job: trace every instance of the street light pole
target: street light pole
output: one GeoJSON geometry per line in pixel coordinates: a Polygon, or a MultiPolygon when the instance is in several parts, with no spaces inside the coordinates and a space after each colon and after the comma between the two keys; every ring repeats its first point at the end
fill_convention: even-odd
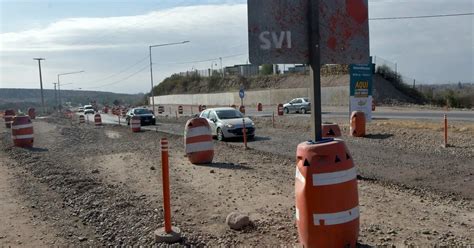
{"type": "Polygon", "coordinates": [[[45,114],[45,110],[44,97],[43,88],[42,79],[41,62],[41,60],[46,60],[43,58],[33,58],[33,59],[38,61],[39,71],[40,84],[41,94],[42,109],[42,113],[45,114]]]}
{"type": "Polygon", "coordinates": [[[54,93],[55,105],[57,108],[58,104],[57,91],[57,83],[52,83],[54,86],[54,93]]]}
{"type": "Polygon", "coordinates": [[[59,112],[62,108],[61,103],[61,99],[60,82],[60,76],[72,74],[82,73],[85,71],[77,71],[75,72],[71,72],[58,74],[57,77],[58,96],[58,99],[59,103],[58,108],[59,112]]]}
{"type": "Polygon", "coordinates": [[[155,111],[154,93],[153,90],[154,86],[153,79],[153,73],[152,66],[153,68],[152,57],[152,48],[155,47],[167,46],[174,45],[189,43],[191,41],[181,41],[183,42],[168,43],[164,44],[152,45],[149,46],[149,51],[150,69],[151,88],[152,107],[154,113],[155,111]]]}

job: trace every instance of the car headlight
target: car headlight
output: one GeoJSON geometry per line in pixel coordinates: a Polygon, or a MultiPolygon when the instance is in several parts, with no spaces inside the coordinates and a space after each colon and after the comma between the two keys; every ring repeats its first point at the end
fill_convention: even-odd
{"type": "Polygon", "coordinates": [[[152,116],[153,119],[155,119],[155,116],[152,116]]]}
{"type": "Polygon", "coordinates": [[[252,121],[250,124],[252,127],[255,126],[255,125],[252,121]]]}
{"type": "Polygon", "coordinates": [[[224,125],[228,128],[232,128],[235,126],[231,124],[229,124],[224,125]]]}

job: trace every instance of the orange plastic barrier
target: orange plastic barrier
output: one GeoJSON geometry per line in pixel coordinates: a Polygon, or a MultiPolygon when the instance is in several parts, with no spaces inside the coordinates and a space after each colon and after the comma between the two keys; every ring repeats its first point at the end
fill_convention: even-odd
{"type": "Polygon", "coordinates": [[[341,132],[339,127],[338,124],[332,123],[323,123],[322,126],[322,137],[324,138],[337,137],[341,137],[341,132]]]}
{"type": "Polygon", "coordinates": [[[28,111],[28,116],[29,116],[31,120],[36,118],[36,113],[35,108],[31,107],[29,107],[27,113],[28,111]]]}
{"type": "Polygon", "coordinates": [[[14,146],[21,147],[33,147],[33,143],[34,139],[33,134],[33,125],[29,117],[30,116],[15,116],[13,119],[11,126],[11,133],[14,146]]]}
{"type": "Polygon", "coordinates": [[[359,230],[359,210],[356,171],[351,157],[343,141],[330,138],[316,143],[310,142],[300,143],[297,148],[297,161],[295,185],[296,203],[296,221],[300,241],[303,247],[356,247],[359,230]]]}
{"type": "Polygon", "coordinates": [[[94,115],[94,118],[95,126],[101,126],[102,124],[101,119],[101,115],[98,113],[94,115]]]}
{"type": "Polygon", "coordinates": [[[158,113],[161,114],[164,112],[164,106],[158,106],[158,113]]]}
{"type": "Polygon", "coordinates": [[[257,111],[262,111],[263,109],[263,105],[260,103],[258,103],[257,106],[257,111]]]}
{"type": "Polygon", "coordinates": [[[277,111],[279,116],[282,116],[283,114],[283,104],[278,104],[277,107],[277,111]]]}
{"type": "Polygon", "coordinates": [[[356,137],[361,137],[365,136],[365,131],[366,121],[364,112],[358,111],[353,111],[351,115],[350,122],[350,135],[356,137]]]}
{"type": "Polygon", "coordinates": [[[106,115],[107,113],[108,115],[109,109],[108,107],[104,107],[103,110],[103,111],[106,115]]]}
{"type": "Polygon", "coordinates": [[[85,123],[85,119],[84,115],[80,115],[79,118],[79,123],[85,123]]]}
{"type": "Polygon", "coordinates": [[[11,109],[7,109],[6,111],[5,109],[4,118],[6,128],[11,128],[11,122],[12,122],[15,115],[16,115],[15,111],[11,109]]]}
{"type": "Polygon", "coordinates": [[[121,110],[121,113],[122,117],[126,117],[126,112],[127,114],[128,109],[124,108],[121,110]]]}
{"type": "Polygon", "coordinates": [[[179,105],[181,106],[178,106],[178,112],[179,114],[183,114],[183,106],[179,105]]]}
{"type": "Polygon", "coordinates": [[[141,130],[141,121],[140,117],[136,116],[133,116],[130,121],[130,125],[132,132],[140,132],[141,130]]]}
{"type": "Polygon", "coordinates": [[[232,108],[236,109],[237,108],[235,104],[231,105],[232,108]]]}
{"type": "Polygon", "coordinates": [[[194,164],[200,164],[211,163],[214,155],[214,151],[212,135],[210,127],[206,119],[202,118],[194,118],[187,121],[185,128],[185,132],[184,136],[185,140],[185,152],[190,162],[194,164]]]}
{"type": "Polygon", "coordinates": [[[245,106],[241,105],[239,108],[239,111],[243,114],[245,114],[245,106]]]}

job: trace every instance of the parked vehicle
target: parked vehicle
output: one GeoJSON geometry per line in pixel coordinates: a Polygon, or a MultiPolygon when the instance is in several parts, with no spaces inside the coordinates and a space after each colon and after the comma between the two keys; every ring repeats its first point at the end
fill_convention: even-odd
{"type": "Polygon", "coordinates": [[[308,113],[311,109],[311,105],[308,98],[294,98],[296,99],[292,99],[290,102],[286,103],[283,105],[284,111],[287,114],[292,112],[295,113],[300,113],[304,114],[308,113]]]}
{"type": "Polygon", "coordinates": [[[148,125],[155,125],[156,123],[156,118],[153,112],[153,111],[150,110],[145,108],[131,108],[126,114],[126,119],[127,125],[130,125],[130,121],[133,116],[139,116],[141,121],[141,125],[143,126],[148,125]]]}
{"type": "Polygon", "coordinates": [[[79,113],[84,112],[84,107],[79,107],[77,112],[81,112],[79,113]]]}
{"type": "Polygon", "coordinates": [[[245,124],[246,134],[249,139],[253,139],[255,135],[255,126],[253,121],[249,118],[243,116],[240,112],[233,108],[229,107],[223,107],[221,108],[213,108],[207,109],[201,112],[200,117],[207,119],[208,122],[211,128],[212,134],[216,136],[218,140],[222,141],[228,138],[239,137],[243,137],[243,120],[245,120],[245,124]]]}
{"type": "Polygon", "coordinates": [[[94,114],[95,112],[95,111],[92,105],[85,105],[83,109],[84,109],[84,114],[94,114]]]}

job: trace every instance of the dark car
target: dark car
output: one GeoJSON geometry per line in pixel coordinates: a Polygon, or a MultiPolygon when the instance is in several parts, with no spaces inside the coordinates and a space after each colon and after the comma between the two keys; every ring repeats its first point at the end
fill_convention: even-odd
{"type": "Polygon", "coordinates": [[[126,114],[126,119],[127,125],[130,125],[130,121],[133,116],[139,116],[141,121],[141,124],[142,126],[147,125],[155,125],[156,123],[156,119],[154,114],[153,111],[150,110],[145,108],[131,108],[126,114]]]}

